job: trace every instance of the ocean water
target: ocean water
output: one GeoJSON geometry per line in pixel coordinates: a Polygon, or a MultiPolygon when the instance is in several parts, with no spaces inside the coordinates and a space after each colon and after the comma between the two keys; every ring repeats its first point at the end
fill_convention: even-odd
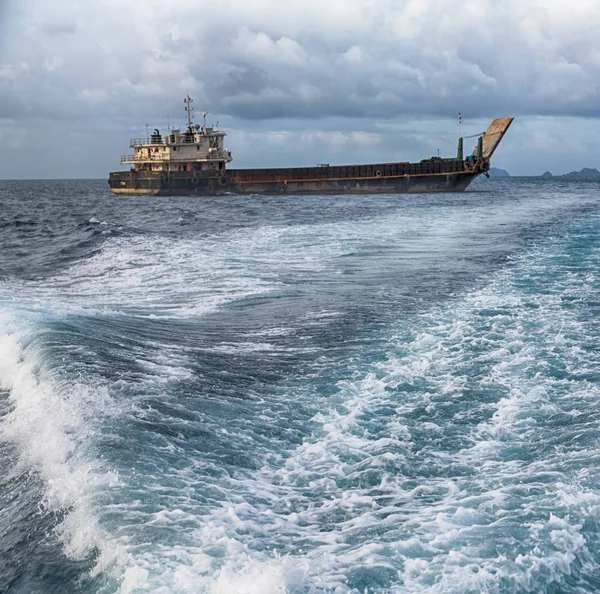
{"type": "Polygon", "coordinates": [[[116,198],[102,181],[0,182],[0,591],[15,593],[280,593],[523,592],[586,593],[600,588],[600,184],[510,179],[479,184],[460,195],[329,197],[116,198]]]}

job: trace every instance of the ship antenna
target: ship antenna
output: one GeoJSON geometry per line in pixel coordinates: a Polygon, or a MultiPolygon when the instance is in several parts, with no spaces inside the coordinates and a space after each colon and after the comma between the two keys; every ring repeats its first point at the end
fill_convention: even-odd
{"type": "Polygon", "coordinates": [[[460,112],[458,114],[458,134],[459,140],[461,136],[461,132],[462,116],[460,112]]]}
{"type": "Polygon", "coordinates": [[[188,123],[188,129],[191,133],[192,129],[193,123],[193,109],[192,105],[193,101],[188,94],[184,100],[184,102],[186,105],[185,109],[187,113],[188,123]]]}
{"type": "Polygon", "coordinates": [[[204,132],[206,135],[206,130],[207,126],[206,121],[207,112],[204,112],[202,113],[203,117],[204,128],[204,132]]]}

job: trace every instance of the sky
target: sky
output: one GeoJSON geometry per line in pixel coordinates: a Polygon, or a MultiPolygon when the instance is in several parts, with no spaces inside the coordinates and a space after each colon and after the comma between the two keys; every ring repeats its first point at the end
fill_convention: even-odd
{"type": "Polygon", "coordinates": [[[418,160],[435,155],[454,156],[457,143],[457,113],[462,112],[464,135],[481,133],[494,117],[515,116],[514,123],[491,162],[515,175],[538,175],[547,170],[559,174],[585,167],[600,167],[598,140],[600,133],[600,0],[0,0],[0,139],[3,149],[0,178],[106,178],[110,170],[120,170],[120,155],[129,152],[129,137],[145,136],[148,129],[185,126],[184,98],[187,92],[193,97],[198,122],[202,111],[209,111],[208,122],[227,131],[226,146],[234,153],[232,167],[297,166],[418,160]]]}

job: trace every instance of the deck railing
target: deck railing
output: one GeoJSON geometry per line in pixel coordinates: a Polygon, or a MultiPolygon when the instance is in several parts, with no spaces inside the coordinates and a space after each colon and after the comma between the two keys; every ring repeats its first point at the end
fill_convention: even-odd
{"type": "MultiPolygon", "coordinates": [[[[139,146],[146,146],[165,145],[170,135],[165,135],[165,136],[134,138],[130,138],[130,147],[139,146]]],[[[187,136],[184,134],[178,134],[176,144],[197,144],[197,139],[193,136],[187,136]]]]}
{"type": "Polygon", "coordinates": [[[206,161],[231,159],[231,151],[214,151],[208,155],[200,156],[179,154],[178,152],[171,152],[168,157],[163,153],[151,153],[146,156],[142,156],[134,154],[129,154],[121,155],[121,162],[145,162],[149,161],[162,162],[192,162],[200,160],[206,161]]]}
{"type": "Polygon", "coordinates": [[[143,146],[150,145],[164,145],[166,142],[166,137],[161,136],[156,138],[150,137],[138,138],[134,138],[130,139],[130,147],[138,146],[143,145],[143,146]]]}

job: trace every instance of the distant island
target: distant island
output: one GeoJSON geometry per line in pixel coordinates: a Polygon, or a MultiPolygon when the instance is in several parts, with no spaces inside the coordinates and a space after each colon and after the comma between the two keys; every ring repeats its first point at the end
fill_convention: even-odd
{"type": "Polygon", "coordinates": [[[489,173],[491,177],[510,177],[510,175],[506,170],[499,168],[495,168],[493,167],[489,169],[489,173]]]}
{"type": "Polygon", "coordinates": [[[539,177],[545,179],[557,179],[580,180],[600,180],[600,171],[595,168],[584,168],[579,171],[574,171],[566,174],[554,176],[551,172],[547,171],[539,177]]]}
{"type": "MultiPolygon", "coordinates": [[[[541,176],[531,176],[548,180],[552,179],[559,180],[580,180],[584,181],[589,180],[600,180],[600,171],[595,168],[584,168],[579,171],[574,171],[561,175],[554,175],[548,171],[544,172],[541,176]]],[[[493,167],[489,169],[489,176],[492,178],[505,178],[510,177],[510,173],[503,169],[493,167]]]]}

